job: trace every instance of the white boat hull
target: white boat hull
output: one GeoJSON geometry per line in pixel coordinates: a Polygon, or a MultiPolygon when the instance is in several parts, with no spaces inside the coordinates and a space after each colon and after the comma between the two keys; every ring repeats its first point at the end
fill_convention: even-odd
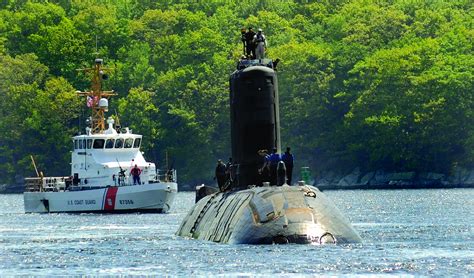
{"type": "Polygon", "coordinates": [[[71,212],[77,213],[88,212],[111,213],[144,212],[168,212],[177,193],[177,184],[173,182],[161,182],[161,183],[127,186],[114,187],[77,191],[47,192],[24,192],[24,204],[26,213],[71,212]]]}

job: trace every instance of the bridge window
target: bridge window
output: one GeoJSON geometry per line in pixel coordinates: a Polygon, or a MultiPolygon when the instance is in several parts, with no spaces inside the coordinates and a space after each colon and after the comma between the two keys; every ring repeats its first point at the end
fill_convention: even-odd
{"type": "Polygon", "coordinates": [[[133,148],[139,148],[140,147],[141,139],[142,138],[136,138],[134,142],[133,148]]]}
{"type": "Polygon", "coordinates": [[[121,138],[117,139],[116,138],[115,144],[115,148],[122,148],[123,146],[124,140],[121,138]]]}
{"type": "Polygon", "coordinates": [[[83,149],[83,141],[81,138],[79,141],[79,149],[83,149]]]}
{"type": "Polygon", "coordinates": [[[93,148],[96,149],[102,149],[104,148],[105,140],[103,139],[95,139],[93,144],[93,148]]]}
{"type": "Polygon", "coordinates": [[[109,149],[114,147],[114,141],[116,140],[112,139],[107,139],[105,146],[106,149],[109,149]]]}
{"type": "Polygon", "coordinates": [[[74,140],[74,149],[78,149],[79,147],[79,145],[78,140],[74,140]]]}
{"type": "Polygon", "coordinates": [[[91,149],[92,145],[92,139],[87,139],[87,149],[91,149]]]}
{"type": "Polygon", "coordinates": [[[133,144],[133,138],[128,138],[125,140],[125,144],[124,147],[127,148],[131,148],[133,144]]]}

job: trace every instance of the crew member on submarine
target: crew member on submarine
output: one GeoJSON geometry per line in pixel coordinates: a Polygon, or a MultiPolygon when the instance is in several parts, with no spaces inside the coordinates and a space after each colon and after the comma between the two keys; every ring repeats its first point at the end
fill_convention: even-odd
{"type": "Polygon", "coordinates": [[[269,158],[270,168],[270,172],[271,180],[270,178],[271,185],[276,185],[277,183],[277,170],[278,164],[281,160],[281,157],[279,153],[278,152],[277,148],[273,148],[272,153],[269,158]]]}
{"type": "Polygon", "coordinates": [[[255,52],[255,58],[258,59],[264,59],[265,57],[265,53],[267,46],[267,42],[264,34],[261,28],[259,28],[257,34],[256,33],[253,39],[253,40],[255,52]]]}
{"type": "Polygon", "coordinates": [[[270,181],[270,177],[269,172],[270,174],[269,167],[269,158],[268,151],[266,150],[260,150],[259,149],[258,154],[261,158],[260,166],[258,170],[259,178],[258,183],[257,181],[257,186],[262,186],[264,181],[265,182],[269,182],[270,181]]]}
{"type": "Polygon", "coordinates": [[[245,51],[244,56],[245,54],[248,59],[255,59],[255,50],[254,37],[256,34],[253,30],[252,26],[251,28],[250,26],[245,34],[245,51]]]}
{"type": "Polygon", "coordinates": [[[287,180],[287,184],[290,185],[292,184],[292,176],[294,161],[294,157],[292,153],[291,155],[291,148],[287,146],[286,151],[282,156],[282,160],[285,164],[287,180]]]}
{"type": "Polygon", "coordinates": [[[218,187],[222,192],[227,179],[227,168],[226,166],[221,159],[218,159],[215,171],[215,175],[214,179],[217,180],[218,187]]]}

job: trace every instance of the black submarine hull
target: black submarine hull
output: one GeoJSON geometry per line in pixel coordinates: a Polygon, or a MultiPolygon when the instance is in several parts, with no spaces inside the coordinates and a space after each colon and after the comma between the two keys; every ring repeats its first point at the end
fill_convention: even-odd
{"type": "Polygon", "coordinates": [[[240,244],[284,244],[288,243],[303,244],[341,244],[361,242],[361,238],[348,221],[340,212],[331,200],[316,188],[311,186],[285,186],[256,187],[244,190],[216,193],[205,197],[195,204],[182,223],[177,234],[181,236],[221,243],[240,244]]]}

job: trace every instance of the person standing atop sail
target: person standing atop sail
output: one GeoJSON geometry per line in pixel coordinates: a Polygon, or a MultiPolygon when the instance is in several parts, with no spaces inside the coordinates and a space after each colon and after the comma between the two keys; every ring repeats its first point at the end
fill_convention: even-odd
{"type": "Polygon", "coordinates": [[[245,28],[242,28],[241,31],[241,40],[243,44],[243,55],[245,56],[247,51],[246,34],[247,32],[245,28]]]}
{"type": "Polygon", "coordinates": [[[251,28],[250,26],[245,34],[245,38],[246,54],[248,59],[255,59],[255,49],[254,38],[256,34],[253,30],[252,26],[251,28]]]}
{"type": "Polygon", "coordinates": [[[265,51],[267,46],[265,35],[263,33],[261,28],[259,28],[257,34],[256,33],[253,40],[256,47],[255,52],[255,58],[258,59],[264,59],[265,55],[265,51]]]}

